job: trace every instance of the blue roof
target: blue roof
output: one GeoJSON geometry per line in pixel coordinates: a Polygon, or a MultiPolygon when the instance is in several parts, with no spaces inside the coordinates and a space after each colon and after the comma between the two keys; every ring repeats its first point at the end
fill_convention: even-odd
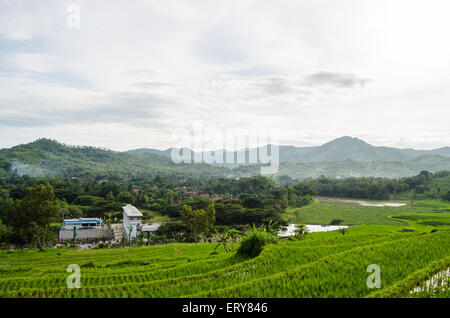
{"type": "Polygon", "coordinates": [[[63,224],[70,224],[87,223],[94,223],[101,224],[102,221],[98,219],[80,219],[76,220],[72,219],[73,220],[64,220],[63,224]]]}

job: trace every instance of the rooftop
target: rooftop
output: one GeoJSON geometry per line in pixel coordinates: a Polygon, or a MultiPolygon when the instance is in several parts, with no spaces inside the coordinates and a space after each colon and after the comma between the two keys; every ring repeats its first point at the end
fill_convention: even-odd
{"type": "Polygon", "coordinates": [[[97,218],[79,218],[77,219],[66,219],[65,218],[64,223],[93,223],[91,222],[101,223],[101,219],[97,218]]]}
{"type": "Polygon", "coordinates": [[[155,231],[160,227],[161,223],[154,223],[152,224],[143,224],[142,227],[142,231],[146,232],[148,231],[152,232],[150,231],[155,231]]]}
{"type": "Polygon", "coordinates": [[[128,217],[133,216],[140,216],[142,217],[143,215],[138,209],[130,204],[125,205],[127,206],[122,207],[123,210],[128,217]]]}

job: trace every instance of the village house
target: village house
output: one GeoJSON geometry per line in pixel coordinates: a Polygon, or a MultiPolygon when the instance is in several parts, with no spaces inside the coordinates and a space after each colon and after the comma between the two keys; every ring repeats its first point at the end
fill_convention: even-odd
{"type": "Polygon", "coordinates": [[[111,240],[113,237],[113,231],[106,226],[102,223],[101,219],[97,218],[81,218],[77,219],[70,219],[64,220],[59,232],[59,241],[72,241],[75,235],[75,241],[80,242],[87,242],[100,241],[111,240]]]}
{"type": "Polygon", "coordinates": [[[138,229],[142,224],[142,218],[143,216],[141,212],[135,207],[130,204],[125,205],[127,206],[122,207],[123,211],[123,231],[125,235],[128,239],[133,239],[137,237],[137,233],[138,229]]]}
{"type": "Polygon", "coordinates": [[[137,208],[130,204],[125,205],[127,206],[122,207],[123,211],[123,223],[122,227],[124,235],[129,239],[133,239],[137,237],[140,232],[155,232],[159,227],[161,223],[154,223],[150,225],[142,223],[142,219],[143,215],[137,208]]]}

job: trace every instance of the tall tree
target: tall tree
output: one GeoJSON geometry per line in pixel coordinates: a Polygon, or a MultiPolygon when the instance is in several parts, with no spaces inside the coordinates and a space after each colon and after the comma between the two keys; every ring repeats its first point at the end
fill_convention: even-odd
{"type": "Polygon", "coordinates": [[[215,210],[214,205],[215,204],[211,203],[206,210],[202,209],[193,210],[190,206],[184,205],[180,212],[182,220],[193,234],[196,238],[200,235],[207,235],[211,230],[215,222],[215,210]]]}
{"type": "Polygon", "coordinates": [[[13,226],[16,231],[23,233],[29,242],[30,239],[36,243],[40,251],[44,251],[44,244],[49,238],[49,228],[51,222],[57,220],[59,212],[59,206],[55,199],[53,188],[49,185],[40,184],[34,187],[28,188],[25,196],[21,201],[13,216],[13,226]]]}

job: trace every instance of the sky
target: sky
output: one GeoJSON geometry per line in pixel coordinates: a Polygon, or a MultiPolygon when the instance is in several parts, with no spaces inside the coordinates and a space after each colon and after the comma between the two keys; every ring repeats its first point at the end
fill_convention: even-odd
{"type": "MultiPolygon", "coordinates": [[[[179,129],[189,129],[195,123],[221,131],[269,130],[277,131],[279,143],[300,146],[319,145],[345,135],[357,137],[372,144],[404,148],[431,149],[450,145],[450,43],[448,39],[450,2],[446,0],[276,0],[157,0],[78,1],[52,0],[42,1],[0,0],[0,148],[9,147],[44,137],[75,145],[98,146],[120,151],[138,148],[166,149],[180,143],[179,129]]],[[[214,140],[217,135],[207,135],[206,139],[214,140]]]]}

